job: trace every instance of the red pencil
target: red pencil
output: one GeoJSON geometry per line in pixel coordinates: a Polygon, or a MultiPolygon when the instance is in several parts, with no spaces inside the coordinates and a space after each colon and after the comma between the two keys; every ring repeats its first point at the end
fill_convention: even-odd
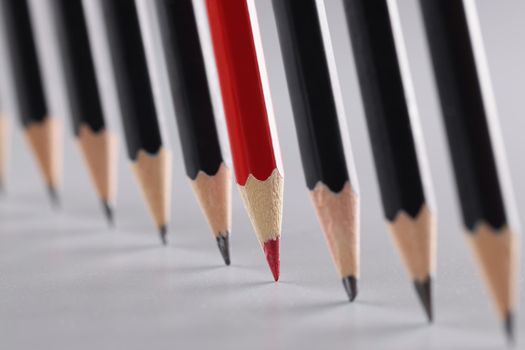
{"type": "Polygon", "coordinates": [[[207,9],[229,135],[237,183],[258,239],[262,246],[267,260],[275,280],[278,280],[280,267],[279,250],[281,227],[283,191],[283,175],[277,137],[275,130],[273,117],[269,112],[268,104],[263,91],[261,72],[262,66],[259,66],[249,12],[246,0],[206,0],[207,9]]]}

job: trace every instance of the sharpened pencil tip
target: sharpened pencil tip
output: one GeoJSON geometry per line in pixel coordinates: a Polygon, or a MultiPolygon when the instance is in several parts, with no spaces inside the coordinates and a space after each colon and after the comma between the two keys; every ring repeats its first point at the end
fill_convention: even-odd
{"type": "Polygon", "coordinates": [[[216,238],[218,247],[225,264],[229,266],[231,262],[230,263],[229,242],[229,232],[224,233],[226,234],[221,234],[216,238]]]}
{"type": "Polygon", "coordinates": [[[168,242],[167,241],[167,226],[165,225],[161,225],[159,228],[159,233],[161,241],[164,246],[166,246],[168,242]]]}
{"type": "Polygon", "coordinates": [[[60,202],[57,190],[56,189],[53,185],[48,185],[48,194],[50,199],[53,206],[53,207],[58,208],[60,207],[60,202]]]}
{"type": "Polygon", "coordinates": [[[280,273],[280,238],[279,237],[269,240],[264,243],[263,248],[267,261],[272,273],[275,282],[279,281],[280,273]]]}
{"type": "Polygon", "coordinates": [[[509,310],[506,315],[504,322],[504,327],[507,338],[507,340],[510,345],[513,345],[515,341],[514,334],[514,319],[513,315],[509,310]]]}
{"type": "Polygon", "coordinates": [[[429,275],[425,280],[421,282],[416,280],[414,283],[415,288],[428,319],[429,323],[433,323],[433,318],[432,295],[432,287],[431,278],[429,275]]]}
{"type": "Polygon", "coordinates": [[[113,211],[108,201],[104,200],[102,200],[104,211],[109,226],[113,228],[115,226],[114,222],[113,211]]]}
{"type": "Polygon", "coordinates": [[[347,276],[342,279],[342,282],[349,299],[350,303],[354,301],[358,293],[357,283],[357,279],[353,276],[347,276]]]}

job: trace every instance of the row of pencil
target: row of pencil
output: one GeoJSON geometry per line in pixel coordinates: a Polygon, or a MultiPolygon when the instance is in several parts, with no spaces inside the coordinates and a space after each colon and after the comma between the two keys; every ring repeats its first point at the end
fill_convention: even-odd
{"type": "MultiPolygon", "coordinates": [[[[275,280],[279,279],[281,223],[284,174],[279,149],[263,45],[254,0],[159,0],[150,2],[127,0],[86,1],[78,0],[49,0],[38,4],[49,7],[66,83],[73,130],[108,218],[112,220],[116,173],[116,141],[104,108],[100,71],[101,51],[108,51],[119,104],[128,156],[162,239],[166,243],[170,213],[171,153],[154,98],[151,55],[144,37],[149,36],[149,42],[159,42],[181,142],[187,174],[226,264],[230,265],[229,240],[231,229],[231,177],[221,149],[221,134],[217,129],[219,114],[208,79],[213,72],[218,75],[237,185],[275,280]]],[[[474,3],[469,0],[421,0],[420,3],[442,108],[466,232],[510,339],[513,335],[517,249],[515,226],[508,213],[513,210],[502,152],[474,3]]],[[[396,2],[392,0],[342,0],[374,156],[386,224],[428,317],[432,321],[432,279],[435,272],[436,215],[414,99],[396,2]]],[[[272,0],[291,101],[306,183],[337,269],[350,300],[356,299],[359,276],[359,193],[339,84],[329,20],[323,0],[272,0]]],[[[40,57],[47,40],[38,37],[35,22],[36,0],[1,0],[2,49],[13,76],[20,120],[52,197],[56,200],[59,183],[59,122],[48,110],[40,57]]],[[[2,117],[0,131],[6,127],[2,117]]]]}

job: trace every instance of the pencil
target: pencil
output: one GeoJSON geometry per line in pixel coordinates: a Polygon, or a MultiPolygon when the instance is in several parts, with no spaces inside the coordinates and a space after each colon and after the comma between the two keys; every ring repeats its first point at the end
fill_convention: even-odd
{"type": "MultiPolygon", "coordinates": [[[[7,161],[9,142],[8,136],[9,134],[9,124],[3,111],[0,109],[0,188],[0,193],[4,193],[5,189],[7,172],[7,161]]],[[[2,107],[0,102],[0,108],[2,107]]]]}
{"type": "Polygon", "coordinates": [[[41,70],[39,63],[27,0],[3,0],[0,5],[6,38],[9,61],[13,74],[17,100],[17,108],[24,131],[25,137],[34,155],[47,187],[50,198],[54,204],[58,204],[58,190],[61,174],[61,154],[60,125],[57,119],[50,115],[45,95],[41,70]]]}
{"type": "Polygon", "coordinates": [[[487,85],[483,81],[484,53],[476,48],[474,37],[477,23],[475,8],[468,9],[468,4],[461,1],[420,1],[438,89],[459,198],[463,215],[463,221],[469,242],[490,291],[509,340],[513,339],[514,328],[513,321],[516,310],[516,272],[518,244],[516,234],[509,216],[509,194],[504,192],[503,184],[505,168],[497,156],[502,154],[496,151],[497,144],[497,117],[489,107],[491,96],[487,85]]]}
{"type": "Polygon", "coordinates": [[[132,163],[132,167],[139,183],[153,218],[159,230],[160,236],[163,244],[167,244],[167,226],[169,222],[171,191],[171,151],[167,145],[162,133],[159,116],[155,106],[151,82],[149,76],[144,47],[135,2],[126,0],[110,0],[102,2],[107,28],[113,69],[116,82],[128,155],[132,163]]]}
{"type": "Polygon", "coordinates": [[[115,195],[117,163],[116,154],[116,140],[114,135],[107,129],[97,83],[94,63],[90,47],[82,0],[57,0],[50,3],[54,13],[54,20],[58,27],[59,48],[63,60],[62,64],[65,74],[74,136],[83,155],[94,185],[102,204],[108,221],[113,223],[113,207],[115,195]]]}
{"type": "Polygon", "coordinates": [[[279,280],[280,268],[280,244],[282,213],[283,185],[284,175],[282,169],[278,143],[272,111],[265,99],[261,72],[264,68],[258,60],[248,6],[245,0],[222,1],[218,0],[206,0],[207,10],[225,111],[237,184],[259,241],[262,246],[275,281],[279,280]]]}
{"type": "Polygon", "coordinates": [[[158,11],[163,47],[167,65],[172,98],[174,104],[179,136],[183,152],[186,174],[216,240],[221,254],[226,265],[230,265],[229,238],[231,230],[231,174],[222,156],[212,103],[198,31],[194,9],[191,0],[164,0],[158,2],[158,11]]]}
{"type": "Polygon", "coordinates": [[[429,321],[433,321],[432,294],[432,280],[435,269],[436,232],[434,215],[430,197],[428,192],[429,182],[418,156],[423,156],[421,140],[415,138],[416,116],[414,112],[409,109],[407,97],[410,93],[407,86],[410,82],[406,72],[402,72],[401,61],[396,47],[397,43],[391,17],[391,10],[386,0],[345,0],[344,5],[365,112],[380,190],[386,222],[396,247],[413,282],[418,295],[429,321]]]}
{"type": "Polygon", "coordinates": [[[347,130],[341,130],[330,78],[328,64],[323,44],[323,40],[315,0],[273,0],[273,4],[293,109],[302,162],[307,185],[333,259],[350,301],[354,300],[357,295],[357,281],[359,277],[359,199],[356,179],[350,179],[349,171],[342,138],[348,138],[347,130]]]}

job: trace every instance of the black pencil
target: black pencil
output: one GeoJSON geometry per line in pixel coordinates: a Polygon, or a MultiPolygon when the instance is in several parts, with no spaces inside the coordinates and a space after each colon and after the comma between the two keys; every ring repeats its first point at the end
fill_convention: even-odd
{"type": "Polygon", "coordinates": [[[369,131],[386,221],[394,241],[409,273],[429,320],[433,319],[431,284],[434,271],[435,249],[435,224],[429,197],[424,188],[427,180],[423,175],[418,158],[417,139],[414,139],[413,126],[407,100],[407,77],[402,74],[387,0],[345,0],[344,4],[365,111],[369,131]]]}
{"type": "Polygon", "coordinates": [[[109,0],[101,2],[107,26],[112,64],[116,81],[128,154],[150,210],[159,230],[162,241],[166,245],[167,226],[169,221],[170,211],[171,183],[171,152],[162,136],[160,120],[154,102],[153,92],[148,70],[144,46],[135,2],[127,0],[109,0]]]}
{"type": "Polygon", "coordinates": [[[450,152],[454,168],[456,184],[463,215],[463,220],[468,238],[493,297],[509,339],[513,338],[513,320],[516,305],[515,290],[516,276],[514,275],[517,256],[517,248],[516,235],[509,219],[505,200],[499,171],[505,171],[498,165],[491,132],[495,132],[489,118],[494,116],[489,113],[484,96],[479,67],[485,63],[480,61],[481,52],[475,52],[474,43],[467,19],[467,10],[463,1],[451,0],[425,0],[420,2],[432,59],[448,140],[450,152]]]}
{"type": "Polygon", "coordinates": [[[10,66],[13,71],[17,102],[17,107],[26,138],[36,159],[45,182],[52,202],[58,204],[57,190],[60,182],[61,173],[60,160],[61,154],[60,125],[57,119],[50,115],[44,90],[43,79],[36,47],[29,8],[27,0],[0,0],[2,21],[6,35],[7,50],[10,66]]]}
{"type": "Polygon", "coordinates": [[[58,33],[60,52],[63,58],[63,67],[66,79],[68,99],[70,106],[74,135],[86,162],[96,190],[102,202],[105,213],[110,224],[113,220],[112,207],[114,202],[116,181],[116,143],[115,136],[107,129],[96,78],[95,67],[90,46],[82,0],[55,0],[50,4],[55,14],[53,18],[58,27],[58,33]]]}
{"type": "Polygon", "coordinates": [[[359,201],[356,179],[350,179],[348,166],[347,161],[343,144],[343,137],[348,137],[347,130],[341,130],[329,73],[315,0],[273,0],[273,4],[293,109],[296,129],[307,186],[309,190],[334,261],[350,301],[354,300],[357,294],[357,281],[359,277],[359,201]]]}
{"type": "Polygon", "coordinates": [[[171,90],[180,140],[183,152],[186,173],[191,182],[194,192],[211,228],[225,263],[230,265],[229,244],[229,235],[231,231],[231,174],[223,159],[215,119],[202,50],[192,0],[164,0],[158,2],[157,10],[159,18],[164,55],[166,59],[171,90]]]}

